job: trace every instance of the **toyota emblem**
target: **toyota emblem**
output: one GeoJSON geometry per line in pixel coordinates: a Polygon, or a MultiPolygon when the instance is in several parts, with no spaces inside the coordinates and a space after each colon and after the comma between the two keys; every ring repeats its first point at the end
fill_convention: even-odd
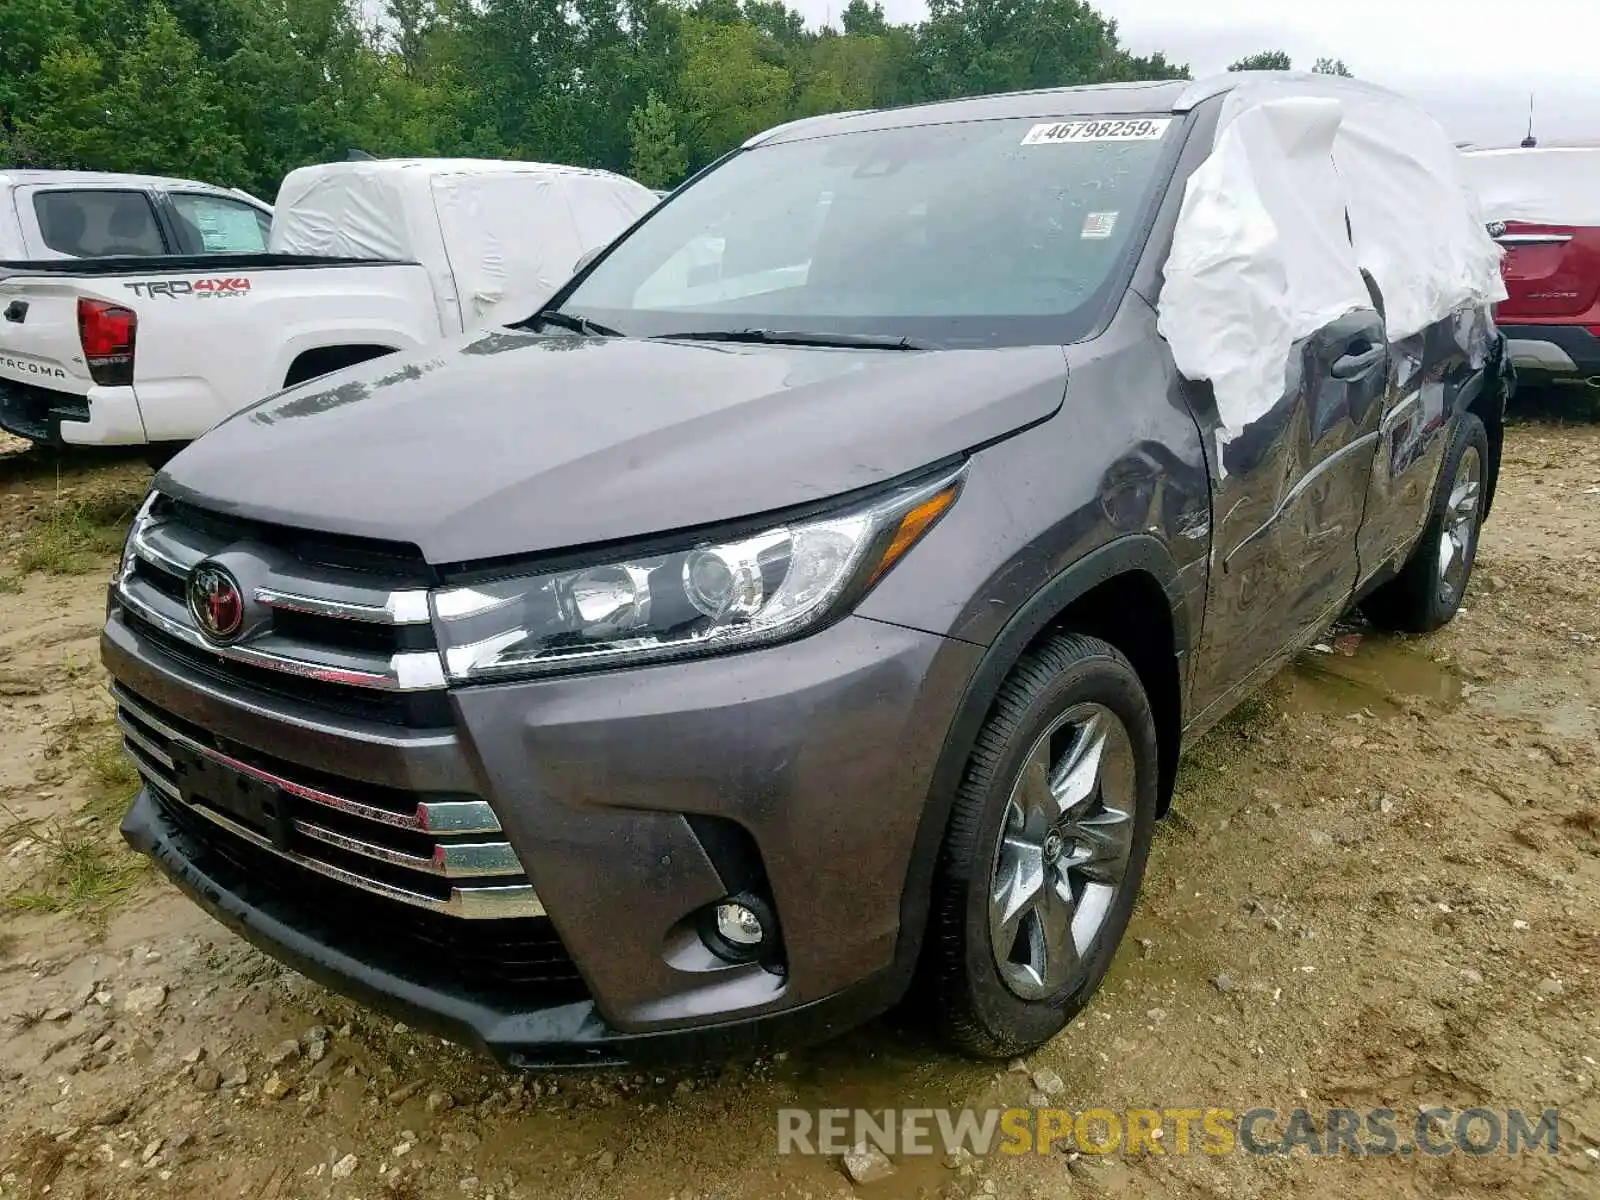
{"type": "Polygon", "coordinates": [[[187,584],[188,607],[201,632],[209,639],[216,642],[227,642],[239,634],[244,623],[244,599],[237,582],[225,568],[213,562],[202,562],[191,571],[187,584]]]}

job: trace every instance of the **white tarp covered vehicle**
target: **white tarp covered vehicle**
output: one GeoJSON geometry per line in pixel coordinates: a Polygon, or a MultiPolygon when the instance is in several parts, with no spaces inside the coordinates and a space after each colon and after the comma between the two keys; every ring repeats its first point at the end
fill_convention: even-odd
{"type": "Polygon", "coordinates": [[[280,188],[269,249],[276,253],[381,260],[412,258],[424,266],[441,314],[454,314],[453,328],[467,328],[531,313],[567,279],[584,253],[604,245],[659,201],[655,192],[613,173],[552,164],[491,160],[416,159],[359,161],[318,165],[290,172],[280,188]]]}
{"type": "Polygon", "coordinates": [[[588,251],[605,245],[659,201],[654,192],[619,175],[544,164],[471,160],[375,160],[308,167],[290,173],[279,192],[267,253],[129,257],[0,263],[0,420],[0,427],[40,442],[86,444],[175,443],[192,439],[229,414],[281,388],[362,361],[534,313],[588,251]]]}
{"type": "MultiPolygon", "coordinates": [[[[1213,384],[1224,438],[1236,435],[1282,396],[1294,344],[1342,315],[1373,303],[1363,272],[1371,276],[1382,299],[1388,340],[1399,342],[1464,309],[1486,309],[1506,296],[1499,270],[1500,255],[1466,180],[1461,156],[1427,112],[1392,92],[1346,79],[1276,73],[1246,80],[1226,95],[1211,154],[1189,179],[1165,272],[1158,325],[1184,375],[1213,384]]],[[[1469,350],[1481,362],[1487,341],[1469,350]]]]}
{"type": "Polygon", "coordinates": [[[1487,221],[1600,227],[1600,146],[1553,146],[1543,147],[1470,151],[1463,156],[1468,179],[1474,188],[1487,221]]]}

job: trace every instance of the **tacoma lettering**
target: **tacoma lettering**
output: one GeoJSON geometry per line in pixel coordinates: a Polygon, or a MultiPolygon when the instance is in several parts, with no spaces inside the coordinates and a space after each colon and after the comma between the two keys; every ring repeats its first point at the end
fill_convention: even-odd
{"type": "Polygon", "coordinates": [[[66,378],[66,372],[61,367],[8,356],[0,356],[0,366],[21,373],[50,378],[66,378]]]}

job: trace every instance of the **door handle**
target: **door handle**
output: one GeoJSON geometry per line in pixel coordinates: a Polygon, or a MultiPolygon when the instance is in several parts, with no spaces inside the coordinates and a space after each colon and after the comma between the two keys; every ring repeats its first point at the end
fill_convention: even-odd
{"type": "Polygon", "coordinates": [[[1333,362],[1330,374],[1336,379],[1349,381],[1356,379],[1366,374],[1386,357],[1386,349],[1382,346],[1372,346],[1359,353],[1347,353],[1333,362]]]}
{"type": "Polygon", "coordinates": [[[4,319],[9,322],[19,324],[25,321],[29,308],[28,301],[14,300],[4,309],[4,319]]]}

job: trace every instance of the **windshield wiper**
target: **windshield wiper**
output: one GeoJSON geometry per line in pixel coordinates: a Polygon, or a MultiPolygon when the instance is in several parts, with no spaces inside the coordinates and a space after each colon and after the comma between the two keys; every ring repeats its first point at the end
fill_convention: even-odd
{"type": "Polygon", "coordinates": [[[656,335],[650,340],[674,340],[875,349],[906,351],[933,350],[934,344],[905,337],[871,334],[857,334],[749,328],[741,330],[702,330],[656,335]]]}
{"type": "Polygon", "coordinates": [[[543,324],[553,325],[586,336],[621,337],[625,336],[617,330],[584,317],[554,309],[540,310],[519,324],[525,327],[531,327],[543,324]]]}

